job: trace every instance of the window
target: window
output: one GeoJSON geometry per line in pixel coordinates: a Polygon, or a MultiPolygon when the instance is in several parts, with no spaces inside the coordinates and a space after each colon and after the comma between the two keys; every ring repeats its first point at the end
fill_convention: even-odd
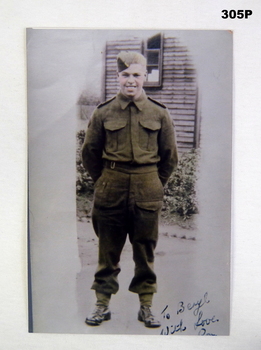
{"type": "Polygon", "coordinates": [[[161,33],[156,35],[148,39],[144,46],[144,55],[147,59],[147,65],[148,75],[147,80],[144,85],[144,86],[149,87],[160,87],[162,83],[162,49],[162,42],[163,42],[161,33]]]}

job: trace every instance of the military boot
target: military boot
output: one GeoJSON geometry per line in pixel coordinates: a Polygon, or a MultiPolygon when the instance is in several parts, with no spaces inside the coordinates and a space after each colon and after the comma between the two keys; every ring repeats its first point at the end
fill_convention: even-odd
{"type": "Polygon", "coordinates": [[[110,295],[96,292],[97,302],[96,302],[94,311],[86,318],[85,323],[88,325],[92,326],[96,326],[100,325],[103,321],[110,320],[111,318],[111,313],[109,309],[109,307],[110,295]]]}
{"type": "Polygon", "coordinates": [[[140,309],[138,313],[138,320],[142,322],[144,322],[145,326],[149,328],[156,328],[161,326],[161,323],[156,319],[151,310],[152,303],[153,293],[147,293],[145,294],[139,294],[140,305],[140,309]]]}
{"type": "Polygon", "coordinates": [[[108,307],[100,305],[96,305],[95,309],[94,310],[91,315],[88,316],[85,321],[87,325],[93,326],[97,326],[101,324],[103,321],[112,319],[111,318],[111,313],[108,307]]]}
{"type": "Polygon", "coordinates": [[[138,320],[144,322],[145,326],[149,328],[156,328],[161,326],[161,323],[156,319],[151,310],[149,306],[141,306],[139,311],[138,314],[138,320]]]}

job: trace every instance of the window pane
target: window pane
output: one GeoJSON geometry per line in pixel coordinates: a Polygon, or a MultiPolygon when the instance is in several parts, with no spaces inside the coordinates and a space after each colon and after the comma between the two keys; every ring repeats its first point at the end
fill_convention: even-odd
{"type": "Polygon", "coordinates": [[[161,41],[161,36],[162,35],[158,34],[152,37],[153,38],[148,39],[147,44],[147,48],[150,49],[160,49],[161,41]]]}
{"type": "Polygon", "coordinates": [[[147,54],[147,63],[148,65],[152,64],[156,64],[156,66],[159,62],[159,52],[148,51],[147,54]]]}
{"type": "Polygon", "coordinates": [[[157,69],[152,69],[148,70],[148,82],[157,82],[158,84],[159,80],[159,70],[157,69]]]}

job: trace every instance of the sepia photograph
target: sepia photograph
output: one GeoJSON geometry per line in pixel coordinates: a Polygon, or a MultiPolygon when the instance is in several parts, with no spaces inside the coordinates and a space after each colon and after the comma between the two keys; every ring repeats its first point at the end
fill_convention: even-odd
{"type": "Polygon", "coordinates": [[[26,32],[28,139],[28,329],[32,333],[44,333],[223,336],[230,335],[230,301],[232,142],[233,70],[233,32],[226,30],[172,30],[34,29],[28,28],[26,32]]]}

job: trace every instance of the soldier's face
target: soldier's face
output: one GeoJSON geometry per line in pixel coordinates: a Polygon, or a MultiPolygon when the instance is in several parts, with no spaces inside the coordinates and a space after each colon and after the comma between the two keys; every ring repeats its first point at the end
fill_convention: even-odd
{"type": "Polygon", "coordinates": [[[118,80],[120,85],[120,89],[123,95],[127,97],[132,99],[136,99],[141,95],[144,82],[146,81],[146,77],[147,75],[146,70],[144,66],[140,64],[131,64],[128,68],[118,73],[118,80]]]}

